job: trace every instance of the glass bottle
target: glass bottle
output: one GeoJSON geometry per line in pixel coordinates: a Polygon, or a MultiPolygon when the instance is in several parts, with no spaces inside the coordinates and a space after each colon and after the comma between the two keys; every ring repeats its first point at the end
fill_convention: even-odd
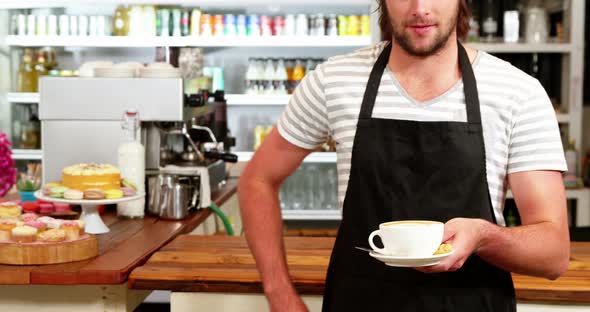
{"type": "Polygon", "coordinates": [[[113,36],[127,36],[129,31],[129,20],[128,11],[126,7],[120,4],[115,11],[113,19],[113,36]]]}
{"type": "Polygon", "coordinates": [[[287,82],[288,78],[286,69],[284,59],[280,58],[277,62],[276,70],[274,75],[275,89],[275,93],[283,95],[287,95],[287,82]]]}
{"type": "Polygon", "coordinates": [[[42,51],[39,51],[36,58],[36,62],[34,66],[34,91],[32,92],[38,92],[39,79],[43,76],[47,75],[48,73],[45,55],[42,51]]]}
{"type": "Polygon", "coordinates": [[[497,19],[498,13],[496,3],[494,3],[498,0],[486,0],[484,13],[485,12],[484,18],[482,19],[483,25],[483,34],[485,41],[492,42],[497,34],[498,30],[498,17],[497,19]]]}
{"type": "Polygon", "coordinates": [[[297,59],[295,63],[295,65],[293,69],[292,86],[292,90],[296,90],[295,89],[299,84],[304,77],[305,75],[305,69],[303,65],[303,61],[299,59],[297,59]]]}
{"type": "Polygon", "coordinates": [[[25,49],[23,59],[20,65],[17,77],[17,92],[36,92],[34,75],[33,52],[31,49],[25,49]]]}
{"type": "MultiPolygon", "coordinates": [[[[118,166],[120,170],[121,176],[124,180],[131,182],[136,188],[137,193],[145,193],[145,150],[143,146],[138,140],[138,136],[140,124],[139,114],[137,110],[133,109],[127,109],[124,114],[122,122],[122,127],[124,135],[123,143],[120,144],[118,150],[118,166]]],[[[144,218],[145,197],[134,201],[119,203],[117,206],[117,212],[118,216],[128,218],[144,218]]]]}

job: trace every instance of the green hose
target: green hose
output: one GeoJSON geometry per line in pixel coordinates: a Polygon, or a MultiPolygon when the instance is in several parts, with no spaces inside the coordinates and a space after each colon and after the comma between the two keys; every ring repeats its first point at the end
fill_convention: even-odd
{"type": "Polygon", "coordinates": [[[232,226],[229,220],[225,214],[214,204],[211,204],[208,208],[216,214],[222,221],[223,222],[228,236],[232,236],[234,235],[234,231],[232,226]]]}

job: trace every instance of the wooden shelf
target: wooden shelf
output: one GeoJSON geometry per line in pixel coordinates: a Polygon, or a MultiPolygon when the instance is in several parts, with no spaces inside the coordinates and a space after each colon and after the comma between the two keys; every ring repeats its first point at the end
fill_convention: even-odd
{"type": "Polygon", "coordinates": [[[31,47],[42,47],[46,46],[59,47],[94,47],[127,48],[158,47],[363,47],[371,44],[371,37],[339,36],[295,36],[243,37],[228,37],[224,36],[214,37],[145,37],[87,36],[19,36],[11,35],[6,37],[5,42],[6,46],[31,47]]]}

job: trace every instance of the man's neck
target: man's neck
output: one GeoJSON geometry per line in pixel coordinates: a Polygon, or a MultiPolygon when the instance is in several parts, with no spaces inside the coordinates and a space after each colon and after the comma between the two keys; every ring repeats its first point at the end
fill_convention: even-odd
{"type": "Polygon", "coordinates": [[[424,57],[418,57],[409,54],[400,46],[394,42],[393,43],[388,66],[407,93],[417,101],[427,101],[440,95],[452,87],[461,77],[458,61],[458,47],[455,35],[448,39],[448,43],[435,54],[424,57]]]}

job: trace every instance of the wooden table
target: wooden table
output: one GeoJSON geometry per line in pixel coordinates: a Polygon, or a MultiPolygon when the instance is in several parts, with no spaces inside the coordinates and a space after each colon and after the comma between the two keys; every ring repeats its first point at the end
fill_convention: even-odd
{"type": "MultiPolygon", "coordinates": [[[[149,292],[129,290],[126,284],[127,278],[132,270],[143,263],[156,251],[179,235],[189,233],[211,215],[210,209],[202,209],[191,214],[186,219],[178,221],[166,221],[151,217],[138,220],[118,219],[113,211],[107,212],[103,217],[104,222],[110,227],[110,233],[98,235],[99,256],[88,260],[63,264],[32,266],[22,266],[0,265],[0,311],[26,311],[25,303],[31,303],[33,311],[54,311],[62,307],[67,308],[71,311],[80,311],[81,307],[73,308],[77,302],[84,306],[84,311],[89,312],[95,307],[97,311],[130,311],[146,297],[149,292]],[[49,301],[53,305],[46,305],[49,301]],[[41,306],[34,307],[35,303],[41,306]]],[[[212,200],[219,208],[232,196],[236,194],[237,180],[230,180],[226,186],[212,195],[212,200]]]]}
{"type": "MultiPolygon", "coordinates": [[[[263,288],[254,261],[243,237],[225,237],[182,235],[158,251],[142,266],[135,269],[129,277],[129,287],[135,289],[164,289],[173,291],[172,300],[172,312],[184,311],[183,305],[174,302],[175,294],[177,299],[198,298],[202,301],[214,302],[208,294],[213,293],[228,304],[223,294],[260,294],[263,288]]],[[[534,311],[538,307],[531,302],[541,302],[545,305],[569,303],[578,304],[570,307],[590,310],[590,243],[572,242],[572,259],[568,271],[556,281],[513,274],[519,305],[519,311],[534,311]]],[[[318,306],[318,296],[323,293],[326,272],[332,247],[334,242],[334,238],[313,238],[285,237],[289,267],[294,285],[301,294],[306,295],[310,305],[318,306]]],[[[256,309],[265,309],[265,303],[263,299],[257,303],[253,301],[247,304],[252,305],[258,304],[256,309]]],[[[254,298],[251,296],[243,296],[241,306],[254,298]]],[[[193,303],[192,311],[205,311],[196,309],[193,303]]],[[[216,309],[210,305],[211,312],[216,309]]]]}

